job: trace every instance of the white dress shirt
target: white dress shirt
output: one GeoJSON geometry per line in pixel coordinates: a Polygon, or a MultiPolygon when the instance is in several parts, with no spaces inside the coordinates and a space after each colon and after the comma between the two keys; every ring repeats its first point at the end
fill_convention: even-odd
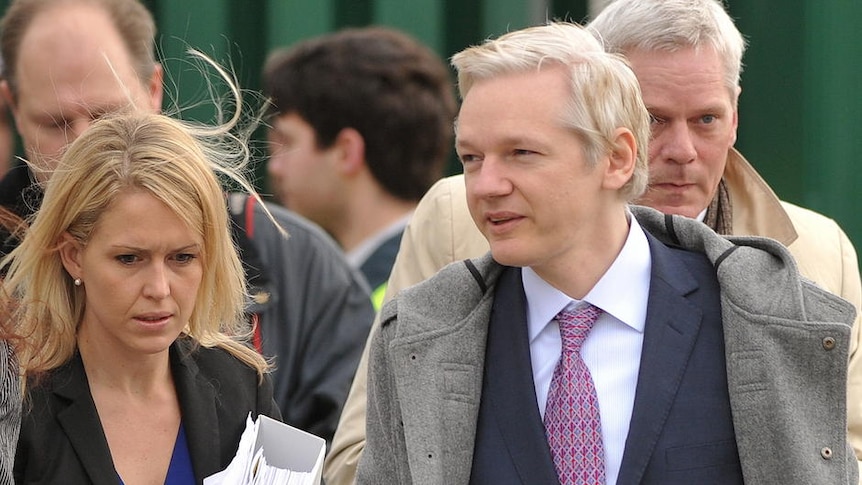
{"type": "MultiPolygon", "coordinates": [[[[615,484],[618,476],[632,413],[641,355],[650,282],[651,262],[650,250],[645,234],[635,219],[629,214],[630,228],[625,244],[614,262],[582,301],[590,303],[604,311],[593,326],[581,349],[581,356],[592,374],[598,398],[605,455],[606,483],[615,484]]],[[[522,273],[528,308],[527,315],[533,376],[540,413],[543,418],[549,388],[553,373],[561,354],[561,339],[558,325],[552,318],[571,302],[580,303],[547,283],[529,268],[523,268],[522,273]]]]}

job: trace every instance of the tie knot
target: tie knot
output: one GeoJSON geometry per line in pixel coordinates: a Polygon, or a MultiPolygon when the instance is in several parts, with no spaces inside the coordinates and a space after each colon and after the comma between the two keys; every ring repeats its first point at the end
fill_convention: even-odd
{"type": "Polygon", "coordinates": [[[571,304],[559,312],[555,318],[559,326],[563,351],[575,352],[579,352],[580,348],[597,319],[602,312],[600,308],[596,307],[591,304],[586,304],[573,307],[571,304]]]}

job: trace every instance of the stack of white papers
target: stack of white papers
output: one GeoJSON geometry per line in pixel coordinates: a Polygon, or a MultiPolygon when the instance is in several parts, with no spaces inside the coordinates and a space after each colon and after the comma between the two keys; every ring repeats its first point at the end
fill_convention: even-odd
{"type": "Polygon", "coordinates": [[[246,428],[241,437],[236,455],[225,470],[204,479],[203,485],[317,485],[321,483],[322,470],[326,440],[262,415],[253,421],[249,415],[246,428]]]}

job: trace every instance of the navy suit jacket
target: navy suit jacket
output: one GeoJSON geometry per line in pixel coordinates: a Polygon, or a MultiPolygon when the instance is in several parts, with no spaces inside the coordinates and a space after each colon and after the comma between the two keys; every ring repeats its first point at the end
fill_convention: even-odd
{"type": "MultiPolygon", "coordinates": [[[[648,235],[652,256],[652,268],[642,356],[631,422],[617,484],[653,483],[658,484],[741,484],[741,474],[728,396],[718,283],[712,264],[701,254],[669,248],[648,235]]],[[[526,301],[519,268],[506,268],[496,286],[488,332],[484,375],[470,483],[483,484],[554,484],[557,479],[536,400],[526,322],[526,301]]]]}
{"type": "MultiPolygon", "coordinates": [[[[119,481],[89,387],[80,354],[76,354],[68,363],[52,372],[31,389],[24,404],[24,416],[15,460],[14,475],[17,484],[56,483],[117,485],[119,481]]],[[[220,349],[198,348],[192,352],[189,339],[180,339],[170,347],[170,360],[196,481],[201,484],[204,478],[225,468],[236,453],[249,411],[253,419],[260,413],[280,420],[280,413],[272,398],[272,386],[268,375],[261,384],[255,370],[220,349]]]]}

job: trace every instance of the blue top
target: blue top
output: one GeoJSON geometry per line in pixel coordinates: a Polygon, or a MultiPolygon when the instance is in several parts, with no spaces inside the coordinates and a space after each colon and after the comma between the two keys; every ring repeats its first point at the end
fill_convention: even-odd
{"type": "MultiPolygon", "coordinates": [[[[184,485],[196,483],[184,427],[181,421],[166,478],[165,485],[184,485]]],[[[124,483],[120,477],[120,485],[124,485],[124,483]]]]}

